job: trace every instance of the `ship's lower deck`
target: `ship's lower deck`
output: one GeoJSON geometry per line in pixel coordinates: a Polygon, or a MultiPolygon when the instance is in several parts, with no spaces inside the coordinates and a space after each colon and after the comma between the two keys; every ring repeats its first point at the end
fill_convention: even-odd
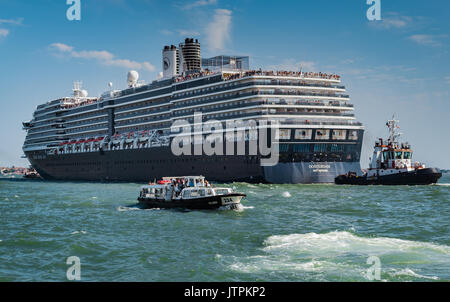
{"type": "Polygon", "coordinates": [[[240,181],[244,182],[283,183],[332,183],[337,175],[346,173],[350,171],[360,171],[359,152],[350,160],[332,160],[326,157],[318,158],[301,158],[285,154],[281,154],[279,163],[274,166],[261,166],[259,156],[204,156],[176,156],[172,154],[170,147],[156,147],[152,148],[106,151],[51,155],[43,153],[28,153],[27,155],[32,165],[44,179],[57,180],[117,181],[145,182],[166,176],[201,175],[212,181],[225,182],[240,181]]]}

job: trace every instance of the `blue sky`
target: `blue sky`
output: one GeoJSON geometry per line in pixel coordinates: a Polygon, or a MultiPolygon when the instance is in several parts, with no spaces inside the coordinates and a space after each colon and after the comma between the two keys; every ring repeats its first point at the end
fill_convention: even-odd
{"type": "Polygon", "coordinates": [[[366,167],[375,138],[388,135],[384,122],[395,113],[399,119],[405,138],[413,145],[416,159],[441,168],[450,168],[450,106],[449,102],[450,72],[450,17],[450,0],[423,1],[381,0],[381,21],[369,21],[365,15],[369,7],[364,0],[335,1],[331,0],[302,1],[222,0],[157,1],[145,0],[81,0],[81,21],[68,21],[66,0],[0,0],[0,140],[0,165],[27,165],[27,161],[20,158],[25,133],[21,128],[21,121],[30,119],[36,106],[49,100],[69,95],[74,81],[81,80],[91,96],[97,96],[108,89],[107,83],[112,82],[117,89],[126,87],[126,72],[131,69],[138,70],[143,81],[155,80],[161,70],[161,50],[163,45],[180,43],[185,37],[197,37],[202,44],[202,55],[230,54],[249,55],[252,68],[298,70],[301,64],[304,70],[340,73],[356,108],[357,119],[367,126],[362,164],[366,167]]]}

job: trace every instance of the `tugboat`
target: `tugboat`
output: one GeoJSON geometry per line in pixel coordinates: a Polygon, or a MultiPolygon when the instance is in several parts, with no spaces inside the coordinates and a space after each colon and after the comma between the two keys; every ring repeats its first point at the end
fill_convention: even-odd
{"type": "Polygon", "coordinates": [[[375,144],[373,156],[368,170],[360,177],[356,172],[351,171],[346,174],[335,177],[335,184],[341,185],[345,184],[352,185],[427,185],[436,183],[442,176],[441,171],[437,168],[428,168],[423,164],[418,162],[412,163],[412,155],[413,151],[408,143],[398,143],[398,138],[402,135],[396,131],[399,129],[398,122],[394,117],[385,124],[389,127],[390,137],[386,142],[381,138],[375,144]]]}
{"type": "Polygon", "coordinates": [[[236,209],[246,194],[233,192],[232,188],[218,187],[214,187],[202,176],[184,176],[182,177],[165,177],[161,180],[142,187],[140,193],[138,200],[140,205],[144,208],[174,208],[197,209],[217,209],[221,207],[227,207],[231,209],[236,209]]]}

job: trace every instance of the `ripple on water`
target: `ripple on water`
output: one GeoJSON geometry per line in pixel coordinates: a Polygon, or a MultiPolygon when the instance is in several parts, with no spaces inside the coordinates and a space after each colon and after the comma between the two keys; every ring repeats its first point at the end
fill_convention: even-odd
{"type": "Polygon", "coordinates": [[[65,280],[67,256],[79,256],[83,265],[82,281],[361,281],[367,280],[368,256],[379,256],[382,268],[381,279],[388,281],[450,281],[450,233],[448,229],[448,212],[450,175],[446,174],[439,185],[402,187],[376,186],[362,187],[323,185],[285,185],[232,183],[236,190],[248,194],[239,211],[190,211],[142,209],[135,203],[141,184],[31,181],[0,180],[0,219],[2,223],[0,232],[0,280],[35,281],[65,280]],[[33,194],[24,195],[24,184],[33,194]],[[9,261],[8,255],[13,255],[14,261],[9,261]]]}

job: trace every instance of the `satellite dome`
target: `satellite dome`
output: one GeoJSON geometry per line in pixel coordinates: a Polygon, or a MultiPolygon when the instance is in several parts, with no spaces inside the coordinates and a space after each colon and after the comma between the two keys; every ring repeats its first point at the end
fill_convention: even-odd
{"type": "Polygon", "coordinates": [[[80,95],[81,93],[81,97],[87,97],[88,95],[88,94],[87,90],[81,90],[80,95]]]}
{"type": "Polygon", "coordinates": [[[133,70],[132,70],[128,72],[128,84],[131,86],[137,83],[138,79],[139,79],[139,75],[137,71],[133,70]]]}

